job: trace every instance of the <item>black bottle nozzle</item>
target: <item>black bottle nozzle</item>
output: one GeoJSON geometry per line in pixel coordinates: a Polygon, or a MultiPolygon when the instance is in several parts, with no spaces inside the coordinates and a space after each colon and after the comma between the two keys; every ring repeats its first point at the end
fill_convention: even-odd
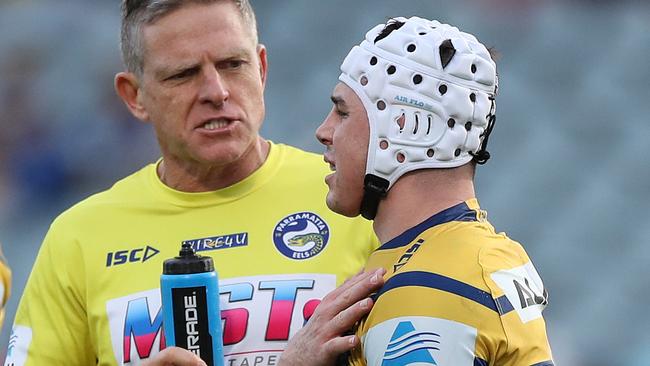
{"type": "Polygon", "coordinates": [[[182,258],[196,257],[195,252],[190,243],[183,243],[179,252],[179,257],[182,258]]]}
{"type": "Polygon", "coordinates": [[[164,261],[163,266],[163,274],[167,275],[168,274],[174,275],[175,274],[188,274],[209,272],[214,271],[214,266],[212,258],[198,255],[196,255],[190,243],[183,243],[179,252],[179,256],[164,261]]]}

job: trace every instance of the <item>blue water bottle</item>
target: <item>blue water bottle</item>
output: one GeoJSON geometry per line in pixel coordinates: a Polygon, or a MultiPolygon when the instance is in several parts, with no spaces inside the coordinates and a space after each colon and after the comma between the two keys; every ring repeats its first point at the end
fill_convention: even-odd
{"type": "Polygon", "coordinates": [[[166,260],[163,264],[163,274],[161,278],[161,288],[164,331],[167,345],[180,347],[188,350],[199,356],[209,366],[223,366],[223,348],[219,299],[218,278],[214,268],[212,258],[196,255],[190,244],[183,244],[178,257],[166,260]]]}

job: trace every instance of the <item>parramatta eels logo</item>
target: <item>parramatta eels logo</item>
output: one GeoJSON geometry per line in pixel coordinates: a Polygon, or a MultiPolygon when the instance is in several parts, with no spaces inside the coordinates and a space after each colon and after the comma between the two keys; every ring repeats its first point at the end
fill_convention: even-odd
{"type": "Polygon", "coordinates": [[[275,226],[273,234],[273,240],[276,247],[282,254],[289,258],[300,260],[307,259],[317,255],[324,249],[329,240],[329,228],[326,222],[317,215],[310,212],[300,212],[288,216],[284,218],[275,226]]]}

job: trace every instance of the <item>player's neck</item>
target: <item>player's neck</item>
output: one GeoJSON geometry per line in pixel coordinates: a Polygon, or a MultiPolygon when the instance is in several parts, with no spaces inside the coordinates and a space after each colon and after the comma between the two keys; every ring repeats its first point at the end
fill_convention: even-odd
{"type": "Polygon", "coordinates": [[[186,161],[172,157],[164,157],[162,162],[159,164],[157,172],[162,182],[169,187],[182,192],[206,192],[218,190],[232,185],[248,177],[262,165],[268,156],[270,148],[270,144],[260,137],[257,142],[237,161],[227,164],[202,164],[186,161]]]}
{"type": "Polygon", "coordinates": [[[449,169],[441,170],[425,170],[413,172],[405,175],[398,180],[390,190],[386,198],[381,201],[373,226],[375,231],[381,243],[385,243],[427,219],[433,215],[462,202],[475,197],[475,193],[471,171],[453,171],[449,169]]]}

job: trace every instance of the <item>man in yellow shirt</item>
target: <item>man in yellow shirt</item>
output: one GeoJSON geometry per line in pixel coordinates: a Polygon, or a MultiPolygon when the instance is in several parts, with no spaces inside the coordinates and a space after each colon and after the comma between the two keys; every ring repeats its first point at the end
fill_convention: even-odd
{"type": "Polygon", "coordinates": [[[289,338],[298,332],[319,306],[319,315],[307,327],[328,332],[323,340],[333,355],[353,347],[358,338],[341,333],[369,308],[362,298],[382,281],[375,273],[360,274],[323,301],[324,296],[357,272],[378,243],[367,221],[349,219],[331,212],[322,200],[327,191],[323,179],[329,169],[320,156],[266,140],[259,135],[265,112],[263,94],[267,78],[267,52],[258,41],[254,14],[247,0],[189,1],[185,0],[123,1],[122,50],[126,70],[115,75],[115,90],[133,115],[154,128],[162,158],[114,184],[110,189],[85,199],[57,217],[45,237],[18,308],[6,365],[89,365],[176,364],[180,358],[191,364],[202,364],[199,358],[175,348],[164,350],[159,282],[163,261],[176,255],[182,243],[189,243],[199,254],[213,257],[220,281],[225,361],[227,365],[275,365],[289,338]],[[339,312],[348,320],[340,323],[339,312]]]}

